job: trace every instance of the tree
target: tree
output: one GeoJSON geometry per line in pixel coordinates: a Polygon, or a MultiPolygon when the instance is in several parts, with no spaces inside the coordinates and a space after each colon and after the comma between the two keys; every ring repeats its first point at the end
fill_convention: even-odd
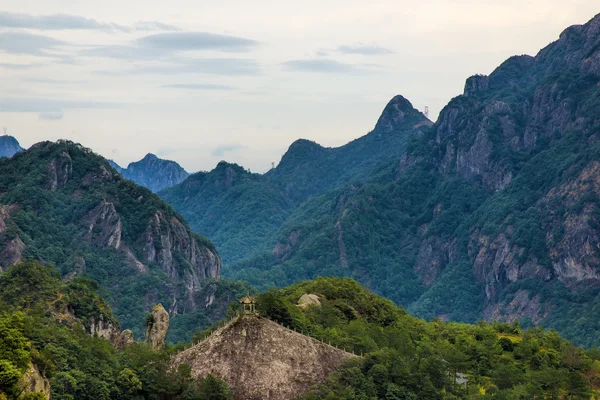
{"type": "Polygon", "coordinates": [[[232,393],[227,383],[220,379],[210,374],[209,374],[199,382],[198,387],[198,393],[200,394],[200,398],[204,400],[232,400],[232,393]]]}
{"type": "Polygon", "coordinates": [[[20,370],[9,361],[0,359],[0,393],[4,393],[10,396],[17,396],[21,390],[18,384],[21,378],[22,374],[20,370]]]}

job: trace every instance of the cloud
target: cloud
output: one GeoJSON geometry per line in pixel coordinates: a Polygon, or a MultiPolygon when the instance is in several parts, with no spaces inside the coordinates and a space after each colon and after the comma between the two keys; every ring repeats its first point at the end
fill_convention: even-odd
{"type": "Polygon", "coordinates": [[[44,65],[45,64],[37,63],[22,64],[8,63],[0,63],[0,68],[10,69],[15,70],[27,70],[40,67],[44,65]]]}
{"type": "Polygon", "coordinates": [[[129,60],[141,60],[146,59],[151,60],[155,59],[160,55],[150,49],[124,45],[112,45],[108,46],[99,46],[83,50],[79,52],[80,55],[86,57],[98,57],[118,59],[129,60]]]}
{"type": "Polygon", "coordinates": [[[128,27],[122,25],[111,23],[102,23],[95,20],[79,16],[64,14],[58,14],[39,16],[21,13],[0,12],[0,26],[14,28],[24,28],[44,30],[65,30],[69,29],[92,30],[130,31],[128,27]]]}
{"type": "Polygon", "coordinates": [[[24,112],[47,113],[60,113],[65,109],[89,109],[96,108],[100,109],[111,108],[117,108],[125,106],[125,103],[78,100],[61,100],[42,98],[0,98],[0,112],[24,112]]]}
{"type": "Polygon", "coordinates": [[[109,71],[95,71],[95,74],[109,76],[122,76],[146,74],[157,75],[192,74],[227,75],[257,75],[261,73],[260,67],[254,60],[248,59],[226,58],[206,58],[202,59],[182,59],[178,60],[174,63],[168,64],[143,65],[123,70],[109,71]]]}
{"type": "Polygon", "coordinates": [[[245,52],[258,45],[257,41],[233,36],[217,34],[205,32],[172,32],[168,33],[162,33],[146,36],[139,39],[135,42],[142,48],[150,48],[167,52],[202,50],[214,50],[240,52],[245,52]]]}
{"type": "Polygon", "coordinates": [[[0,32],[0,50],[14,54],[26,54],[40,56],[44,56],[53,55],[47,51],[52,50],[67,43],[47,36],[29,33],[27,32],[0,32]]]}
{"type": "MultiPolygon", "coordinates": [[[[181,64],[191,62],[188,60],[178,60],[173,58],[179,53],[187,51],[196,51],[207,50],[229,52],[247,52],[254,46],[258,45],[257,41],[231,36],[200,32],[171,32],[150,35],[140,38],[128,45],[118,45],[98,46],[79,51],[79,55],[85,57],[99,57],[133,61],[154,61],[171,57],[169,61],[181,64]]],[[[241,60],[242,64],[239,69],[247,69],[249,64],[241,60]]],[[[216,63],[220,61],[206,61],[216,63]]],[[[220,60],[218,59],[204,59],[208,60],[220,60]]]]}
{"type": "Polygon", "coordinates": [[[62,80],[54,79],[34,78],[23,78],[22,81],[34,83],[51,84],[83,84],[88,82],[84,80],[62,80]]]}
{"type": "Polygon", "coordinates": [[[90,30],[113,31],[129,32],[134,31],[180,31],[178,27],[156,21],[139,21],[132,26],[128,26],[114,23],[106,23],[76,15],[62,14],[45,15],[37,16],[29,14],[21,13],[0,12],[0,27],[7,28],[21,28],[43,30],[90,30]]]}
{"type": "Polygon", "coordinates": [[[62,112],[41,112],[43,113],[39,113],[38,118],[40,120],[49,120],[51,121],[60,120],[64,117],[62,112]]]}
{"type": "Polygon", "coordinates": [[[167,31],[180,31],[181,29],[177,27],[172,25],[166,24],[156,21],[139,21],[134,25],[134,29],[138,31],[160,31],[158,30],[167,31]]]}
{"type": "Polygon", "coordinates": [[[341,45],[335,50],[344,54],[350,54],[373,55],[378,55],[389,54],[394,53],[390,50],[376,45],[370,44],[357,43],[350,45],[341,45]]]}
{"type": "Polygon", "coordinates": [[[236,144],[233,144],[229,145],[223,145],[215,147],[212,152],[211,155],[215,157],[220,157],[224,156],[225,153],[237,150],[245,149],[248,147],[247,146],[236,144]]]}
{"type": "Polygon", "coordinates": [[[285,70],[291,71],[306,72],[333,73],[342,73],[355,72],[361,70],[357,66],[340,62],[332,59],[308,59],[304,60],[293,60],[285,62],[282,64],[285,70]]]}
{"type": "Polygon", "coordinates": [[[231,90],[235,88],[226,85],[216,84],[191,84],[172,84],[164,85],[161,87],[166,88],[188,89],[195,90],[231,90]]]}

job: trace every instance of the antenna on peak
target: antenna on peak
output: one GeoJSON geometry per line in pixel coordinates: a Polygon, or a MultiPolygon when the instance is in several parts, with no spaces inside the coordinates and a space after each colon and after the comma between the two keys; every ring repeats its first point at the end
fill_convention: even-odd
{"type": "Polygon", "coordinates": [[[271,169],[274,169],[275,167],[275,162],[271,162],[271,169]]]}
{"type": "Polygon", "coordinates": [[[7,127],[3,127],[3,131],[4,135],[7,135],[7,129],[8,131],[7,127]]]}
{"type": "Polygon", "coordinates": [[[429,118],[429,107],[427,106],[425,106],[423,114],[428,118],[429,118]]]}

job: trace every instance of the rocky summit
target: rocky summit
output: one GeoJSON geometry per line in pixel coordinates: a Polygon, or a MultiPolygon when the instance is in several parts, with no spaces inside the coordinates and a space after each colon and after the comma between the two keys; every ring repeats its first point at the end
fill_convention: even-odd
{"type": "Polygon", "coordinates": [[[298,398],[316,384],[323,381],[346,360],[356,356],[315,339],[286,328],[273,321],[254,315],[245,315],[237,317],[216,331],[202,342],[178,354],[173,359],[173,366],[188,364],[192,370],[192,376],[196,379],[200,379],[209,374],[216,376],[226,381],[231,388],[234,400],[290,400],[298,398]]]}
{"type": "Polygon", "coordinates": [[[152,192],[157,192],[163,189],[177,184],[185,180],[189,174],[176,162],[162,159],[153,154],[149,153],[142,160],[135,162],[129,164],[127,168],[123,168],[111,160],[109,161],[112,167],[124,177],[133,181],[142,186],[149,188],[152,192]]]}

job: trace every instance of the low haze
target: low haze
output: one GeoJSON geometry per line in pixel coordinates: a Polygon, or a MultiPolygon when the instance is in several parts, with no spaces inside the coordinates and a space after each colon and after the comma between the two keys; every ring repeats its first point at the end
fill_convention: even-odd
{"type": "Polygon", "coordinates": [[[585,23],[599,12],[597,1],[453,1],[427,0],[419,2],[399,1],[358,1],[242,2],[170,1],[140,0],[16,1],[0,0],[0,122],[25,148],[38,141],[65,138],[77,141],[124,166],[150,152],[178,162],[189,171],[212,169],[220,159],[236,162],[259,173],[268,169],[296,138],[308,138],[326,146],[339,146],[370,131],[388,100],[397,93],[405,96],[420,110],[429,105],[432,120],[449,100],[462,92],[465,78],[476,73],[487,73],[513,54],[533,54],[557,38],[565,26],[585,23]]]}

